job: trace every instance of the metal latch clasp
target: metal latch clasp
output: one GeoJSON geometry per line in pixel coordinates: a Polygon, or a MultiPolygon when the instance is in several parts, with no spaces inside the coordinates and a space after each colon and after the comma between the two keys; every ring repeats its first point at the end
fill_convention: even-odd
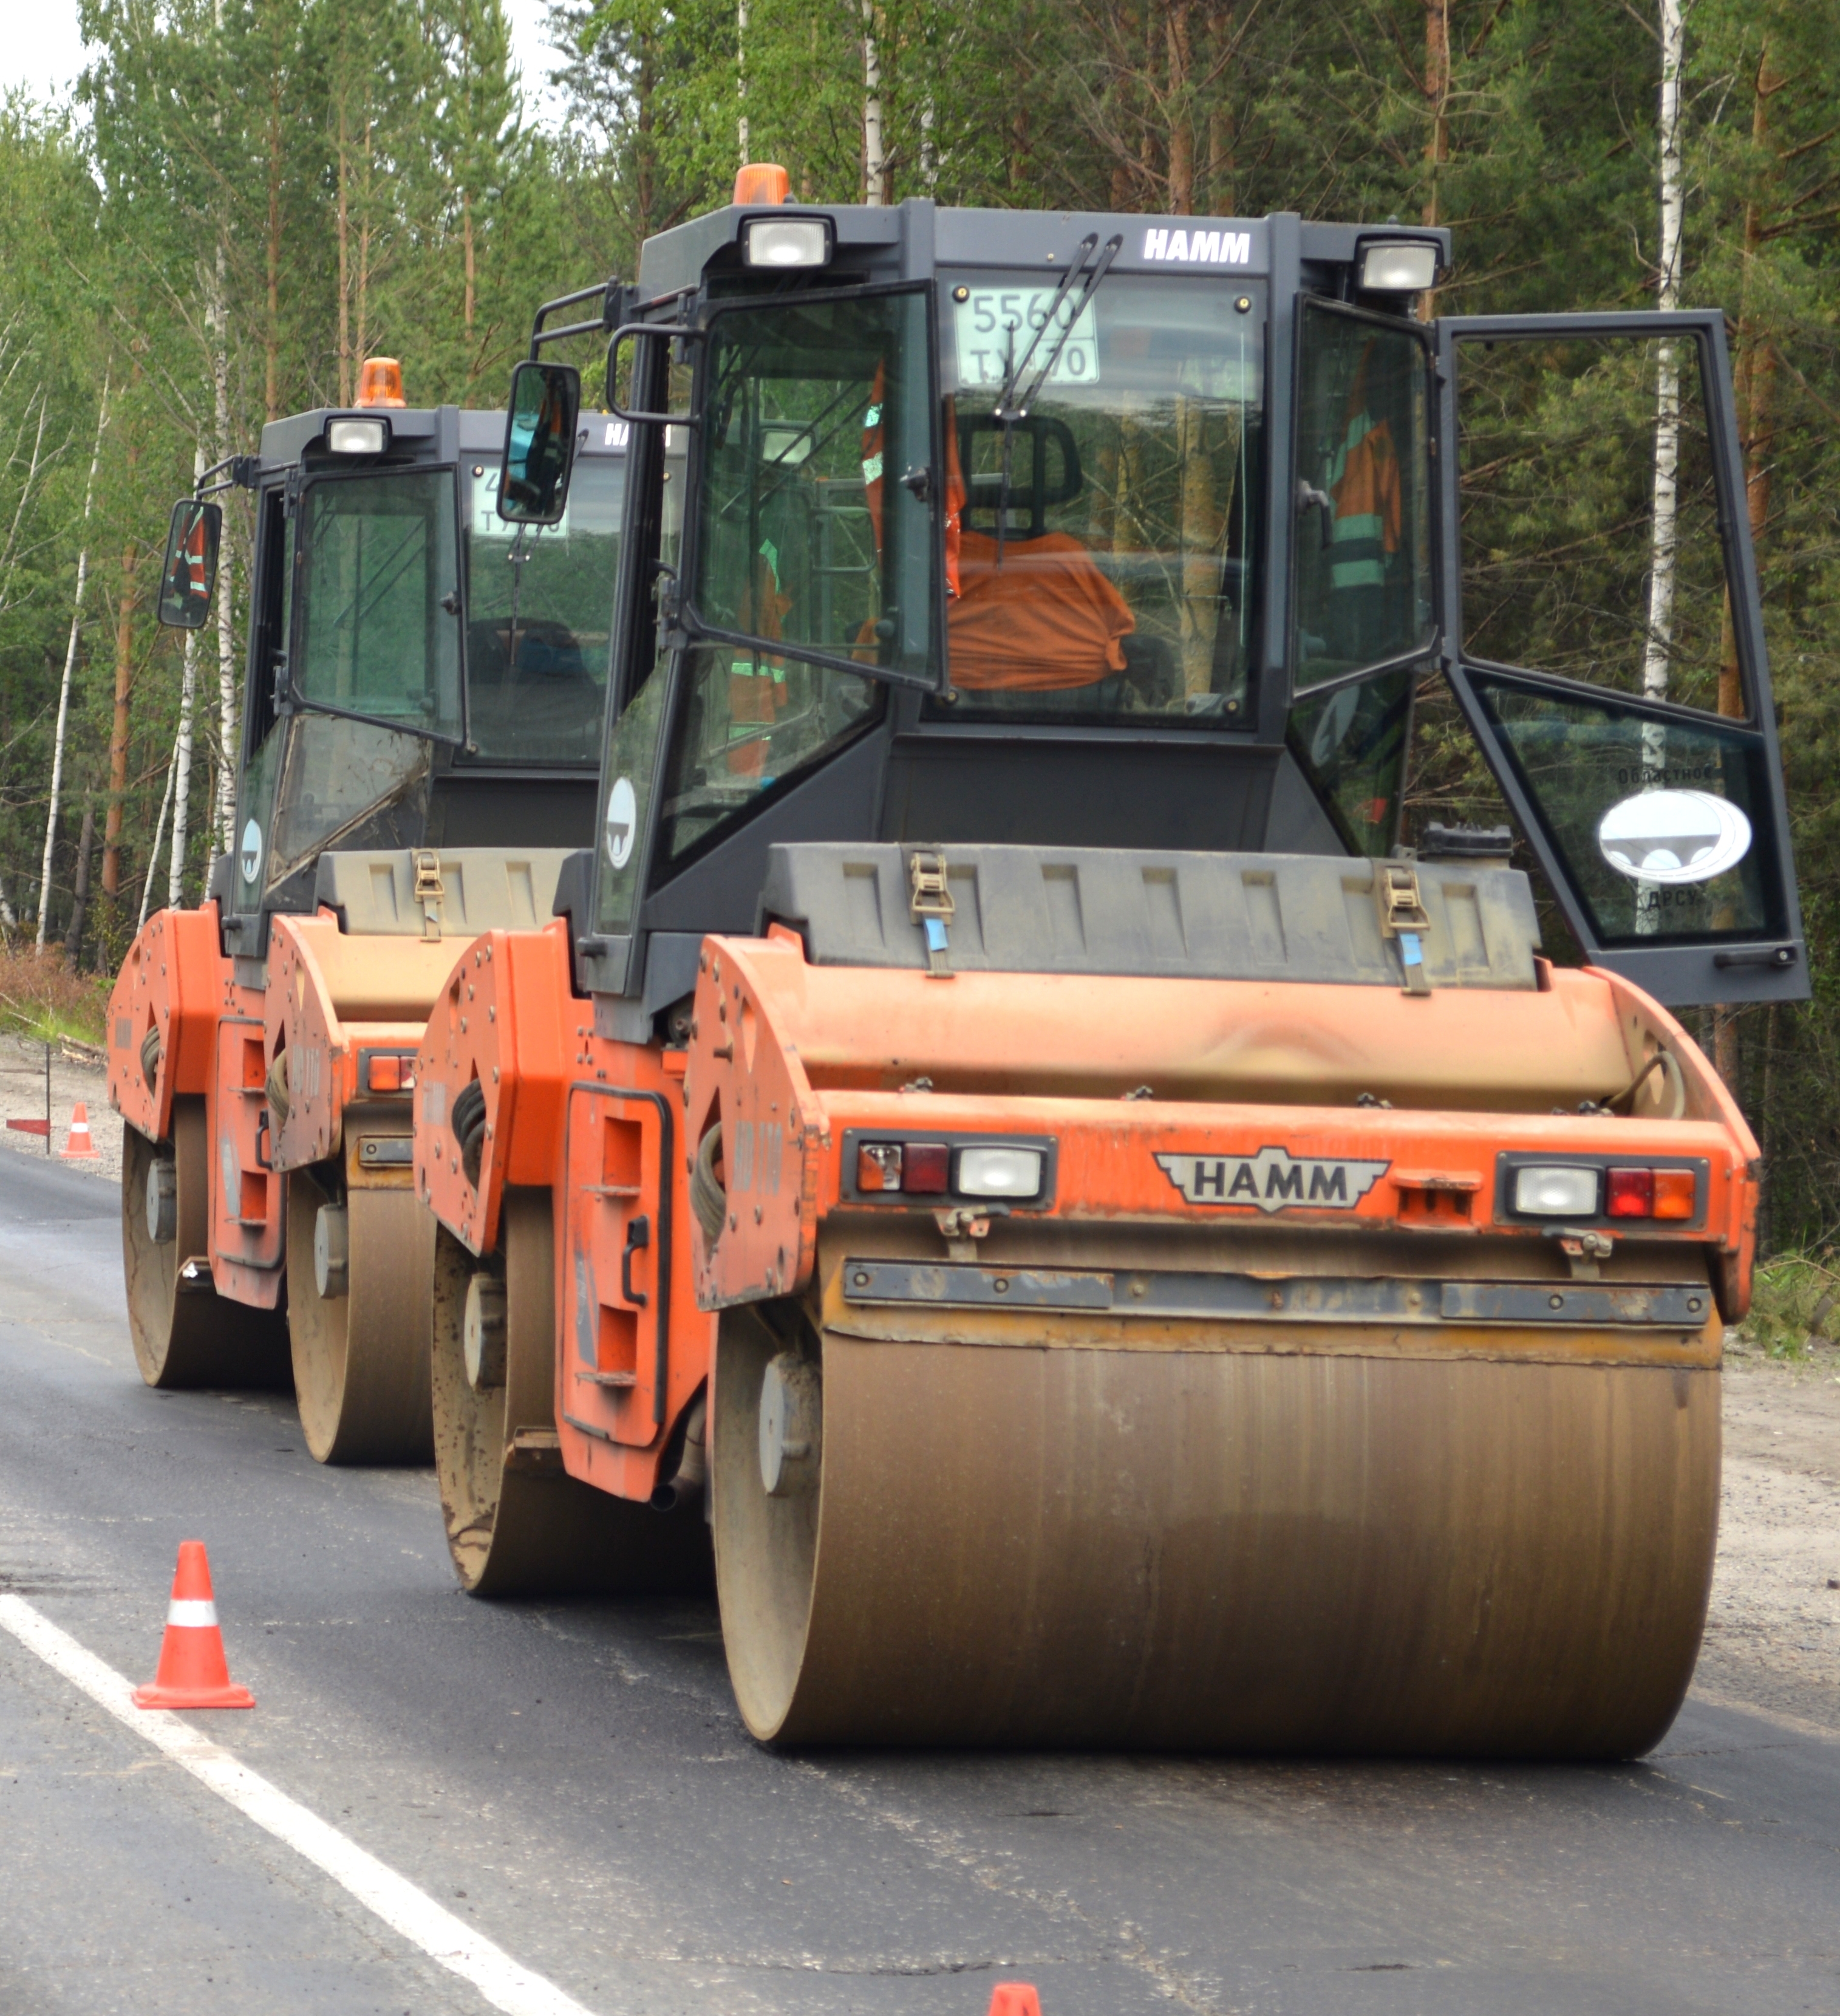
{"type": "Polygon", "coordinates": [[[1424,967],[1424,939],[1431,923],[1422,902],[1416,864],[1410,860],[1389,860],[1375,862],[1373,882],[1382,938],[1396,938],[1400,943],[1404,992],[1425,995],[1432,991],[1424,967]]]}
{"type": "Polygon", "coordinates": [[[929,959],[928,977],[952,977],[947,962],[949,948],[948,928],[956,909],[949,887],[947,864],[941,851],[917,849],[910,855],[911,918],[923,928],[929,959]]]}
{"type": "Polygon", "coordinates": [[[411,853],[415,873],[411,899],[422,908],[424,940],[439,941],[442,937],[440,906],[444,894],[437,851],[429,849],[416,849],[411,853]]]}

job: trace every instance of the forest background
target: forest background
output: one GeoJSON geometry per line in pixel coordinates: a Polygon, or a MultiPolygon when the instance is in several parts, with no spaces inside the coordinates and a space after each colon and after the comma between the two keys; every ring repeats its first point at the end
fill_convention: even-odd
{"type": "MultiPolygon", "coordinates": [[[[632,269],[643,236],[724,200],[741,160],[780,160],[803,199],[941,203],[1441,222],[1454,232],[1456,264],[1438,306],[1463,313],[1651,306],[1664,297],[1662,196],[1669,104],[1678,102],[1679,301],[1727,311],[1815,987],[1809,1005],[1708,1017],[1702,1030],[1766,1144],[1770,1243],[1820,1254],[1840,1229],[1840,13],[1773,0],[559,0],[554,131],[528,121],[500,0],[81,0],[91,64],[69,103],[13,93],[0,109],[0,931],[75,967],[111,971],[148,908],[198,897],[228,830],[242,649],[244,531],[231,508],[218,625],[187,645],[154,625],[151,601],[167,508],[203,464],[256,448],[264,419],[350,398],[365,355],[399,357],[412,404],[497,405],[541,298],[632,269]]],[[[1446,808],[1450,783],[1425,777],[1412,815],[1446,808]]]]}

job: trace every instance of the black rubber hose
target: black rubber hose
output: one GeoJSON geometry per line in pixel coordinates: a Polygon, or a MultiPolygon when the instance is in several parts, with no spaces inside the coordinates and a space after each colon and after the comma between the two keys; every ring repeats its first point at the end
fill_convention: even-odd
{"type": "Polygon", "coordinates": [[[708,1244],[713,1247],[719,1238],[727,1221],[726,1190],[716,1172],[716,1160],[721,1151],[721,1129],[719,1122],[703,1137],[692,1168],[689,1188],[692,1206],[708,1244]]]}
{"type": "Polygon", "coordinates": [[[451,1118],[451,1129],[459,1147],[462,1169],[469,1183],[476,1189],[479,1179],[486,1123],[486,1100],[482,1082],[475,1078],[457,1095],[454,1101],[451,1118]]]}

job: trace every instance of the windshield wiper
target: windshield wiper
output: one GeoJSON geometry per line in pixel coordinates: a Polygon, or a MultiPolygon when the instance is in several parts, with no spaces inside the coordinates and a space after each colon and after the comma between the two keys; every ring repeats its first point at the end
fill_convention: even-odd
{"type": "Polygon", "coordinates": [[[1122,246],[1122,234],[1114,234],[1089,268],[1098,241],[1097,232],[1088,233],[1078,244],[1073,259],[1062,275],[1048,309],[1019,360],[1015,359],[1012,340],[1012,360],[993,413],[1001,429],[1001,455],[997,505],[997,566],[1002,564],[1010,495],[1013,426],[1027,413],[1055,366],[1070,336],[1122,246]],[[1051,328],[1055,331],[1045,358],[1019,401],[1016,394],[1045,333],[1051,328]],[[1071,314],[1063,316],[1061,311],[1076,282],[1084,281],[1071,314]]]}

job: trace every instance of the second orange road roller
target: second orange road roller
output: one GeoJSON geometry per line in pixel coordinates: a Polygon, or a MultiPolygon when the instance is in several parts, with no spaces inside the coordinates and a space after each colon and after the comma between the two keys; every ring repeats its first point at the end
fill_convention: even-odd
{"type": "MultiPolygon", "coordinates": [[[[1302,222],[788,205],[782,177],[752,169],[731,206],[655,237],[609,311],[609,401],[633,427],[595,845],[564,867],[551,923],[482,932],[453,967],[415,1060],[414,1183],[436,1217],[433,1419],[449,1543],[463,1582],[480,1594],[714,1586],[740,1713],[762,1740],[1619,1757],[1655,1742],[1684,1697],[1702,1633],[1717,1525],[1721,1337],[1750,1292],[1759,1152],[1742,1116],[1669,1005],[1796,997],[1807,982],[1720,319],[1715,312],[1417,319],[1450,254],[1444,232],[1302,222]],[[1414,692],[1436,678],[1455,698],[1425,760],[1491,774],[1583,960],[1554,965],[1508,829],[1429,822],[1400,845],[1414,692]],[[1652,681],[1645,541],[1657,356],[1684,387],[1667,695],[1652,681]],[[1569,484],[1623,425],[1636,448],[1590,582],[1540,534],[1527,484],[1569,484]],[[1716,700],[1727,609],[1741,709],[1716,700]]],[[[534,522],[566,509],[578,381],[536,346],[514,376],[510,456],[534,522]]]]}
{"type": "Polygon", "coordinates": [[[128,951],[109,1006],[110,1095],[125,1119],[122,1215],[131,1323],[142,1373],[155,1386],[293,1380],[308,1449],[321,1461],[426,1462],[431,1446],[427,1351],[433,1228],[411,1190],[409,1132],[414,1057],[430,1009],[457,955],[486,927],[537,926],[549,913],[561,863],[591,830],[626,429],[608,420],[582,440],[567,517],[536,532],[505,519],[498,509],[503,415],[406,406],[395,364],[373,359],[354,409],[317,411],[269,423],[258,455],[236,458],[175,508],[159,609],[162,622],[196,628],[210,611],[224,489],[246,488],[255,533],[235,837],[199,908],[157,912],[128,951]]]}

